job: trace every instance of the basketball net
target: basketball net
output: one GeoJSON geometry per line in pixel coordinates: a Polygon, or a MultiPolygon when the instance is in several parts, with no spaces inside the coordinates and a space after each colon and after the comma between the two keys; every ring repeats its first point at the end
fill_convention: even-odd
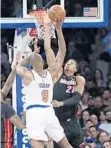
{"type": "MultiPolygon", "coordinates": [[[[35,24],[37,29],[37,33],[38,39],[44,39],[44,33],[45,29],[44,24],[44,14],[45,16],[47,12],[45,11],[47,10],[41,9],[37,10],[33,10],[30,12],[30,16],[34,17],[35,18],[34,21],[35,19],[35,24]]],[[[53,23],[51,23],[50,26],[50,38],[56,38],[55,31],[55,27],[53,23]]]]}

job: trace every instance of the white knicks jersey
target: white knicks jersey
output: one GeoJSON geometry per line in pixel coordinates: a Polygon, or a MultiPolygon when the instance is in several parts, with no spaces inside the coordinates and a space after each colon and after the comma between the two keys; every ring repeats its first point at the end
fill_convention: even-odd
{"type": "Polygon", "coordinates": [[[34,79],[29,85],[24,87],[22,91],[22,92],[24,95],[26,99],[26,107],[30,106],[31,105],[48,105],[52,106],[51,103],[53,95],[53,83],[51,75],[49,71],[47,70],[44,71],[46,72],[44,76],[45,77],[40,76],[38,73],[33,70],[30,71],[33,73],[34,79]]]}

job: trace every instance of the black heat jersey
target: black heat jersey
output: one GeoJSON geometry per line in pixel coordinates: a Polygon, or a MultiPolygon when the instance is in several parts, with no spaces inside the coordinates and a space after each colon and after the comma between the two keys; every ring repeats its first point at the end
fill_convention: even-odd
{"type": "MultiPolygon", "coordinates": [[[[63,75],[62,75],[54,86],[53,93],[53,99],[58,101],[62,101],[66,100],[71,97],[72,97],[72,96],[74,92],[75,86],[77,85],[76,81],[76,77],[74,76],[70,77],[63,75]]],[[[75,106],[70,106],[68,107],[64,106],[59,108],[55,108],[55,112],[56,114],[59,119],[59,120],[63,120],[73,117],[74,115],[77,111],[78,105],[73,105],[75,106]]]]}

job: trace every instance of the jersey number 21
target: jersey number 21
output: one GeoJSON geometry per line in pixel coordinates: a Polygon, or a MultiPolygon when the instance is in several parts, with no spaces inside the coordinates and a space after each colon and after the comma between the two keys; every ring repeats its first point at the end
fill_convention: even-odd
{"type": "Polygon", "coordinates": [[[73,93],[74,91],[74,86],[67,86],[66,93],[73,93]]]}

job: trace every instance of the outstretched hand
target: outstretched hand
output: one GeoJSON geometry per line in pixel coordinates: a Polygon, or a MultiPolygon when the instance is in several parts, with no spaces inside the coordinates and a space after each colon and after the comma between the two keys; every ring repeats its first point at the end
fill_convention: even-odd
{"type": "Polygon", "coordinates": [[[11,68],[14,69],[17,65],[19,63],[25,58],[25,54],[19,51],[16,53],[16,55],[13,62],[12,63],[11,68]]]}
{"type": "Polygon", "coordinates": [[[51,23],[52,22],[49,17],[47,12],[48,11],[44,12],[44,24],[47,25],[51,23]]]}

